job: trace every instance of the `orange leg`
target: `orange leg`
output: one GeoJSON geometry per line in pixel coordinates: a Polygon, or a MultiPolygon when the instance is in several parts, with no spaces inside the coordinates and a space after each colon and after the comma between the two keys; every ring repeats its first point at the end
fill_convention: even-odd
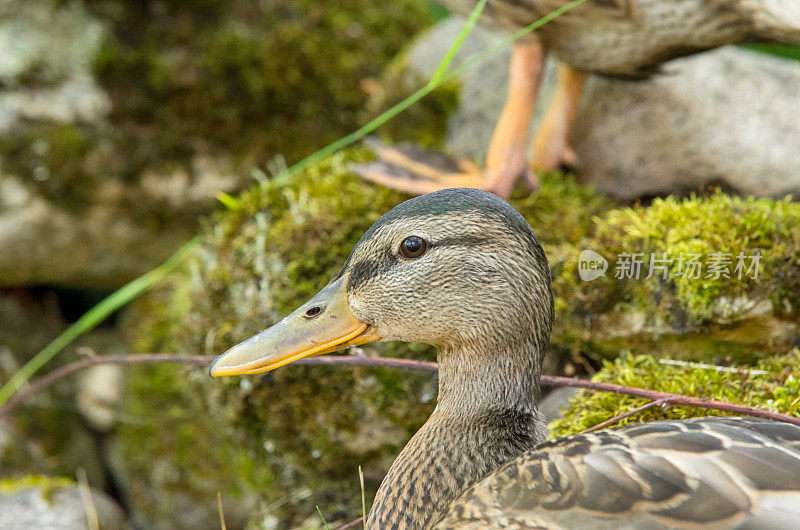
{"type": "Polygon", "coordinates": [[[576,162],[575,154],[570,145],[570,139],[578,107],[585,83],[586,74],[575,70],[564,64],[558,64],[558,81],[555,94],[542,123],[532,143],[533,157],[531,161],[531,169],[537,172],[554,171],[563,165],[574,166],[576,162]]]}
{"type": "Polygon", "coordinates": [[[539,90],[545,54],[543,46],[537,42],[526,42],[514,45],[510,69],[508,97],[503,111],[496,127],[487,153],[486,168],[483,172],[469,162],[459,162],[459,172],[444,171],[428,165],[397,149],[385,146],[373,148],[382,161],[356,168],[357,172],[367,179],[409,193],[420,194],[451,187],[471,187],[489,190],[502,197],[508,197],[518,179],[523,175],[531,184],[537,181],[529,167],[527,153],[528,133],[539,90]],[[387,167],[398,169],[403,175],[391,174],[387,167]]]}

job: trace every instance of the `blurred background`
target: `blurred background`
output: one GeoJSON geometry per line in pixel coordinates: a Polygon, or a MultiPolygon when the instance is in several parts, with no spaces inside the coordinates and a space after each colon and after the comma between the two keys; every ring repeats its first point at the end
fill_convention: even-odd
{"type": "MultiPolygon", "coordinates": [[[[0,383],[5,382],[43,347],[111,292],[159,265],[195,235],[201,234],[201,248],[158,287],[75,341],[45,367],[44,373],[87,354],[173,353],[213,355],[272,323],[326,283],[365,228],[406,196],[359,180],[349,166],[371,156],[359,146],[319,162],[286,183],[274,184],[270,177],[384,111],[426,83],[465,23],[429,0],[368,1],[254,0],[243,1],[1,0],[0,4],[0,383]]],[[[722,364],[770,363],[783,378],[797,366],[800,210],[794,200],[800,191],[800,48],[780,45],[723,48],[669,63],[661,74],[639,82],[590,76],[572,141],[578,156],[577,175],[545,174],[538,194],[518,190],[513,199],[544,242],[554,271],[559,323],[547,363],[547,373],[589,376],[623,352],[633,368],[644,366],[637,353],[722,364]],[[576,279],[577,254],[585,247],[608,253],[762,251],[764,271],[759,281],[637,281],[607,277],[589,286],[576,279]]],[[[69,527],[86,528],[86,503],[80,487],[90,485],[101,526],[109,528],[219,528],[217,494],[221,492],[228,528],[322,528],[318,507],[333,528],[362,514],[358,467],[364,469],[367,503],[393,458],[435,406],[436,376],[379,369],[296,367],[260,377],[211,382],[203,368],[168,365],[136,366],[102,365],[65,378],[0,418],[0,505],[11,520],[39,513],[69,527]]],[[[481,161],[505,97],[509,48],[451,80],[376,132],[388,142],[409,142],[481,161]]],[[[457,53],[455,65],[501,41],[503,35],[477,26],[457,53]]],[[[434,360],[429,347],[413,345],[375,345],[372,353],[434,360]]],[[[554,91],[554,66],[549,64],[541,98],[547,101],[554,91]]],[[[747,403],[759,405],[763,392],[737,393],[747,403]]],[[[594,404],[597,416],[620,404],[594,404]]],[[[554,415],[569,395],[558,395],[554,415]]]]}

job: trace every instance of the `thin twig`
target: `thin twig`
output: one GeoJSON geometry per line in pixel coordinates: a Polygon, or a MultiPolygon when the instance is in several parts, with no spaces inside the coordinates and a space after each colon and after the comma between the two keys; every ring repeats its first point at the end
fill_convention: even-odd
{"type": "Polygon", "coordinates": [[[100,364],[138,364],[167,363],[184,363],[203,365],[209,364],[212,358],[208,356],[196,355],[150,354],[133,354],[129,355],[116,355],[90,356],[67,364],[37,379],[18,391],[9,398],[7,402],[0,407],[0,417],[4,416],[29,397],[58,381],[78,371],[100,364]]]}
{"type": "Polygon", "coordinates": [[[646,410],[659,405],[669,404],[669,401],[665,399],[657,399],[659,400],[652,401],[646,404],[621,414],[615,416],[611,418],[586,429],[577,434],[583,434],[599,430],[614,424],[624,419],[635,415],[646,410]]]}
{"type": "Polygon", "coordinates": [[[347,530],[353,528],[354,528],[360,525],[364,522],[364,517],[359,517],[359,518],[345,524],[337,528],[336,530],[347,530]]]}
{"type": "Polygon", "coordinates": [[[722,372],[735,373],[739,374],[740,373],[751,375],[769,375],[771,372],[765,370],[742,368],[744,367],[728,367],[710,364],[670,359],[659,359],[657,363],[661,364],[696,369],[708,369],[722,372]]]}
{"type": "MultiPolygon", "coordinates": [[[[606,391],[653,400],[667,400],[673,405],[698,407],[795,424],[800,426],[800,418],[767,410],[730,403],[608,383],[596,382],[575,378],[542,375],[541,384],[552,386],[563,386],[583,388],[598,391],[606,391]]],[[[98,364],[107,363],[126,364],[141,363],[146,364],[163,362],[208,365],[213,357],[198,355],[142,354],[116,355],[91,357],[72,362],[31,383],[27,388],[19,391],[0,408],[0,417],[5,415],[28,397],[59,380],[79,370],[98,364]]],[[[433,371],[437,370],[437,363],[431,362],[392,358],[372,357],[360,355],[329,355],[298,360],[292,364],[333,366],[340,365],[363,367],[382,367],[414,370],[433,371]]]]}
{"type": "Polygon", "coordinates": [[[541,378],[541,383],[552,386],[564,386],[585,388],[598,391],[605,391],[649,399],[654,401],[659,400],[666,400],[672,405],[689,406],[723,411],[730,413],[763,418],[792,424],[800,426],[800,418],[767,410],[730,403],[682,395],[608,383],[596,382],[579,379],[555,376],[543,376],[541,378]]]}

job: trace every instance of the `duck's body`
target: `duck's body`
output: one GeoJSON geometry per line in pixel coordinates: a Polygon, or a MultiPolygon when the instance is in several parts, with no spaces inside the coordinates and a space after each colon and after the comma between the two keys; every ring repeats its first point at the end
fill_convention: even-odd
{"type": "MultiPolygon", "coordinates": [[[[623,77],[639,78],[659,70],[665,61],[725,45],[750,42],[779,42],[800,43],[800,3],[793,0],[590,0],[561,15],[539,28],[533,36],[542,42],[547,50],[572,68],[583,72],[623,77]]],[[[570,0],[490,0],[484,10],[483,23],[511,32],[520,30],[547,14],[568,4],[570,0]]],[[[478,0],[438,0],[447,8],[457,13],[470,14],[478,0]]]]}
{"type": "Polygon", "coordinates": [[[439,395],[434,413],[398,456],[381,484],[366,522],[370,530],[440,528],[667,528],[800,527],[800,427],[750,419],[706,419],[689,422],[663,422],[545,442],[546,428],[538,409],[540,366],[554,318],[550,274],[545,255],[531,227],[508,203],[490,193],[473,189],[450,189],[406,201],[379,219],[360,240],[337,277],[315,297],[276,325],[220,356],[211,366],[212,376],[268,371],[301,358],[375,340],[422,341],[438,347],[439,395]]]}
{"type": "Polygon", "coordinates": [[[686,528],[718,529],[739,528],[783,529],[796,528],[800,519],[798,483],[800,479],[800,430],[795,426],[756,418],[700,418],[684,421],[662,421],[553,440],[516,458],[474,485],[457,499],[437,527],[443,529],[539,528],[648,529],[686,528]]]}
{"type": "MultiPolygon", "coordinates": [[[[489,190],[508,198],[518,178],[524,177],[532,189],[539,185],[534,171],[550,171],[565,165],[575,166],[577,160],[569,142],[587,73],[637,79],[653,75],[669,60],[729,44],[760,42],[800,43],[800,3],[796,0],[587,0],[516,41],[510,67],[508,98],[487,150],[485,171],[466,164],[461,173],[420,163],[415,155],[384,147],[375,149],[382,161],[359,168],[359,173],[367,179],[411,193],[425,193],[453,186],[469,186],[489,190]],[[561,60],[555,96],[529,149],[527,140],[531,120],[537,101],[544,60],[548,52],[561,60]]],[[[481,17],[485,24],[516,32],[554,11],[572,3],[568,0],[488,0],[481,17]]],[[[438,0],[456,13],[469,14],[475,7],[478,0],[438,0]]]]}

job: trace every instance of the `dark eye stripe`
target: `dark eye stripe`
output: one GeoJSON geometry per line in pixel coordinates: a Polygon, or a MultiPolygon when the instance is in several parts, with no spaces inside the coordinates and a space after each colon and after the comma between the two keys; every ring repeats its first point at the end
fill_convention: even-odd
{"type": "MultiPolygon", "coordinates": [[[[371,278],[382,274],[390,270],[394,267],[399,264],[397,256],[392,252],[383,252],[380,258],[364,259],[354,263],[349,268],[350,272],[348,280],[348,289],[354,289],[367,281],[371,278]]],[[[342,274],[345,270],[343,267],[342,274]]]]}

